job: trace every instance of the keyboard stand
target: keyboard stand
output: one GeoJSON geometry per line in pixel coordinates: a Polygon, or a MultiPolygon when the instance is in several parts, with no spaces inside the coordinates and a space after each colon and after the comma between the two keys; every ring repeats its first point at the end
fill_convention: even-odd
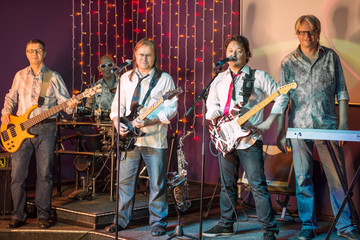
{"type": "Polygon", "coordinates": [[[326,141],[326,143],[330,153],[332,159],[336,170],[340,180],[345,194],[345,198],[344,198],[340,207],[334,219],[326,236],[325,240],[331,239],[330,238],[330,237],[335,227],[335,226],[339,219],[342,213],[347,201],[349,204],[350,210],[358,228],[359,229],[360,228],[359,221],[359,217],[357,213],[356,209],[351,197],[353,196],[353,192],[352,191],[354,187],[357,182],[357,180],[360,176],[360,165],[358,168],[349,188],[350,189],[347,189],[348,185],[346,184],[346,180],[344,175],[340,171],[339,163],[338,163],[335,155],[329,141],[326,141]]]}

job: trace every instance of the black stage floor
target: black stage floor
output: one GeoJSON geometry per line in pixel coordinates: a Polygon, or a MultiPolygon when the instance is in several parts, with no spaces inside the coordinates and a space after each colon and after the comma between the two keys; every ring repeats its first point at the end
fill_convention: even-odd
{"type": "MultiPolygon", "coordinates": [[[[115,234],[108,234],[103,230],[104,226],[110,224],[113,220],[115,212],[115,201],[110,201],[110,196],[107,194],[100,194],[82,200],[69,198],[73,191],[72,186],[64,186],[61,196],[54,196],[53,201],[53,210],[54,214],[51,228],[44,230],[40,230],[37,225],[37,220],[35,216],[30,216],[27,220],[27,224],[17,229],[11,230],[6,228],[6,225],[9,220],[4,218],[0,222],[0,240],[10,240],[14,239],[29,240],[39,239],[54,240],[62,239],[67,240],[100,240],[115,239],[115,234]]],[[[170,238],[168,235],[154,238],[150,235],[151,228],[148,224],[148,198],[145,192],[139,192],[136,197],[134,213],[134,219],[128,229],[118,233],[118,239],[156,239],[161,240],[170,238]]],[[[197,183],[191,183],[189,192],[192,205],[190,209],[185,212],[181,219],[182,229],[184,233],[192,236],[199,237],[200,221],[200,185],[197,183]]],[[[234,239],[261,239],[262,235],[262,231],[256,220],[254,209],[242,206],[238,208],[239,218],[239,222],[236,226],[236,234],[227,238],[234,239]]],[[[301,226],[297,218],[287,216],[288,221],[277,221],[281,229],[277,239],[295,239],[301,226]]],[[[215,195],[214,201],[206,218],[202,217],[202,231],[205,231],[215,225],[219,218],[218,189],[215,195]]],[[[168,224],[167,231],[169,233],[173,232],[178,224],[177,215],[172,201],[170,201],[168,224]]],[[[207,184],[204,188],[204,217],[207,212],[206,208],[212,197],[215,187],[207,184]]],[[[327,221],[320,221],[317,235],[314,239],[324,239],[330,226],[331,222],[327,221]]],[[[331,235],[331,239],[344,239],[337,236],[335,232],[331,235]]],[[[31,213],[32,204],[30,199],[28,206],[31,213]]],[[[190,239],[183,236],[172,239],[190,239]]],[[[168,199],[171,200],[170,194],[168,199]]]]}

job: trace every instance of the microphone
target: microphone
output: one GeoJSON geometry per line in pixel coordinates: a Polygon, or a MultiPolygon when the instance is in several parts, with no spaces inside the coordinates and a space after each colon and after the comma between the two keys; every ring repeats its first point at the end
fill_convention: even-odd
{"type": "Polygon", "coordinates": [[[221,67],[227,63],[228,62],[237,60],[236,59],[236,58],[232,56],[230,56],[226,58],[220,61],[219,61],[213,65],[213,68],[221,67]]]}
{"type": "Polygon", "coordinates": [[[111,70],[111,73],[116,73],[114,72],[120,71],[127,66],[131,64],[131,60],[127,59],[120,65],[115,67],[115,68],[111,70]]]}

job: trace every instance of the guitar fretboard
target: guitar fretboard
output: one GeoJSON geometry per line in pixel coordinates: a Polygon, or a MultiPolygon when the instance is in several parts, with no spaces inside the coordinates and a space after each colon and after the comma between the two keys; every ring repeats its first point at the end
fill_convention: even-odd
{"type": "Polygon", "coordinates": [[[273,93],[265,99],[251,109],[240,117],[236,121],[240,126],[242,125],[254,115],[263,108],[267,105],[278,96],[279,96],[279,93],[276,91],[273,93]]]}
{"type": "MultiPolygon", "coordinates": [[[[141,113],[138,117],[140,120],[144,120],[149,114],[157,108],[160,104],[164,102],[164,97],[162,97],[158,100],[152,105],[141,113]]],[[[133,122],[133,126],[134,124],[135,119],[133,122]]]]}
{"type": "MultiPolygon", "coordinates": [[[[27,120],[22,123],[24,129],[27,129],[44,120],[58,112],[68,107],[68,102],[71,100],[67,100],[67,101],[63,103],[49,109],[27,120]]],[[[86,94],[82,93],[75,96],[75,99],[79,101],[85,97],[85,95],[86,94]]]]}

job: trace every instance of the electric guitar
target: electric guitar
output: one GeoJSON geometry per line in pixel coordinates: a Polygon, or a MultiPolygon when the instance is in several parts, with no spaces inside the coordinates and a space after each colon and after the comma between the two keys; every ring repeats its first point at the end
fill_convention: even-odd
{"type": "MultiPolygon", "coordinates": [[[[135,113],[138,111],[133,110],[131,115],[130,115],[126,117],[120,117],[119,121],[124,124],[128,126],[129,132],[124,136],[120,136],[119,147],[121,151],[130,151],[134,149],[135,147],[135,143],[137,138],[146,135],[138,128],[134,127],[135,125],[135,120],[138,119],[143,120],[162,103],[166,100],[170,100],[171,99],[177,95],[183,92],[183,91],[180,86],[177,89],[166,92],[163,96],[148,108],[140,112],[140,113],[137,117],[135,113]]],[[[136,107],[133,108],[136,109],[136,107]]]]}
{"type": "MultiPolygon", "coordinates": [[[[33,138],[36,136],[28,133],[29,128],[53,115],[58,112],[68,107],[69,100],[65,102],[49,109],[29,119],[31,112],[39,106],[35,105],[30,107],[22,116],[18,117],[10,115],[10,123],[7,125],[1,124],[0,135],[2,143],[4,147],[8,152],[13,153],[17,151],[21,146],[24,140],[28,138],[33,138]]],[[[97,86],[87,89],[82,93],[75,96],[75,99],[79,101],[80,100],[86,97],[90,97],[97,93],[102,91],[101,88],[101,84],[98,84],[97,86]]]]}
{"type": "Polygon", "coordinates": [[[236,104],[230,113],[226,116],[222,116],[211,120],[209,126],[209,130],[211,139],[214,144],[216,149],[225,156],[236,148],[241,140],[243,138],[251,134],[251,130],[244,130],[240,127],[247,121],[255,114],[262,109],[277,97],[281,94],[286,94],[291,89],[295,89],[297,86],[296,82],[293,82],[286,85],[280,87],[272,94],[244,114],[240,116],[240,112],[244,104],[240,103],[236,104]],[[231,136],[227,136],[221,131],[221,127],[223,123],[227,123],[232,122],[233,126],[236,126],[236,131],[231,136]]]}

